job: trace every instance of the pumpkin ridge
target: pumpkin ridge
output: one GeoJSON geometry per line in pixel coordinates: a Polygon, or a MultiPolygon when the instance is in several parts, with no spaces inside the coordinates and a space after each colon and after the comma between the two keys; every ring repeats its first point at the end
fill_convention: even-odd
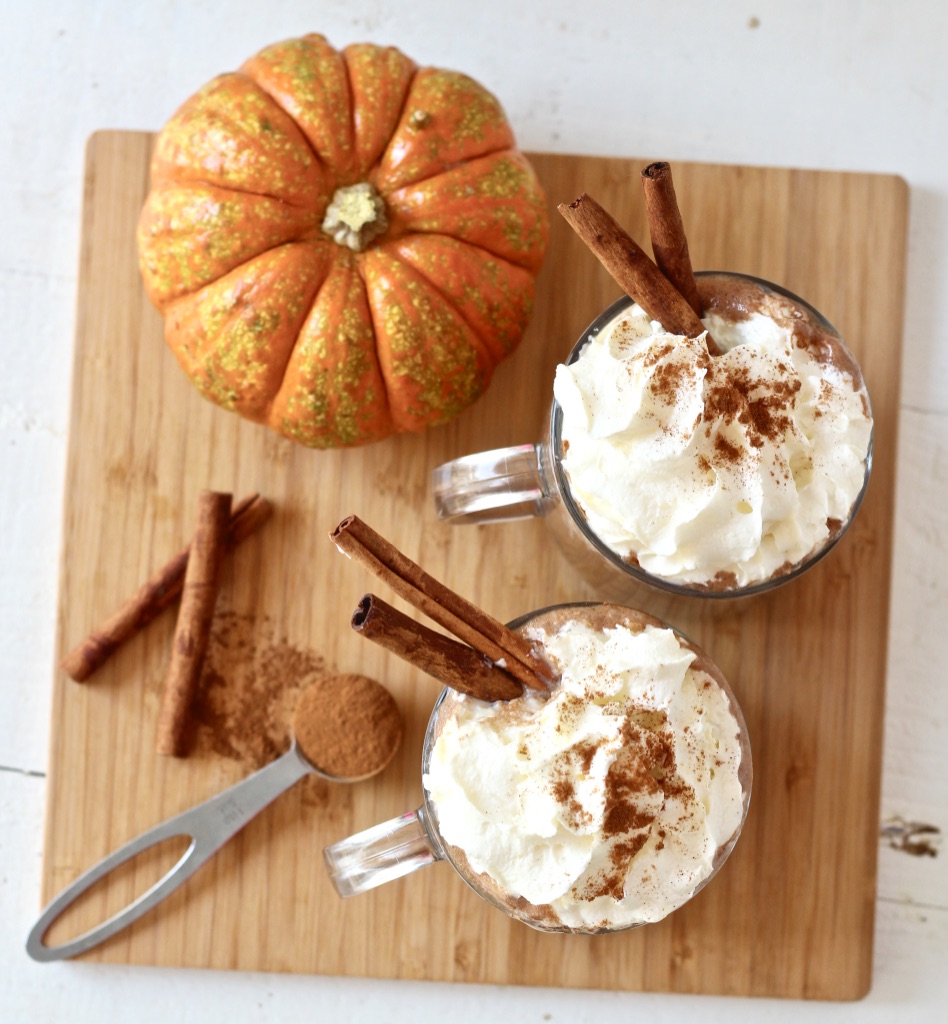
{"type": "MultiPolygon", "coordinates": [[[[274,405],[285,383],[292,360],[293,355],[299,342],[299,330],[297,330],[297,338],[287,352],[280,371],[278,380],[270,393],[269,397],[264,406],[264,413],[261,418],[261,422],[269,422],[274,405]]],[[[320,291],[330,276],[332,264],[331,259],[327,259],[323,274],[313,288],[304,312],[299,318],[300,328],[308,320],[319,298],[320,291]]],[[[324,244],[318,239],[312,239],[318,244],[324,244]]]]}
{"type": "Polygon", "coordinates": [[[248,261],[305,235],[312,225],[307,211],[272,198],[192,180],[178,184],[172,181],[160,182],[149,194],[136,228],[146,289],[159,310],[175,298],[197,292],[248,261]],[[180,218],[183,211],[186,215],[176,233],[170,229],[175,218],[180,218]]]}
{"type": "MultiPolygon", "coordinates": [[[[148,176],[151,188],[166,186],[186,189],[190,186],[201,186],[221,192],[270,200],[291,211],[299,211],[304,214],[313,213],[313,221],[317,228],[330,201],[329,194],[320,195],[318,203],[293,202],[274,192],[240,187],[215,181],[209,177],[198,176],[181,178],[170,168],[163,173],[156,173],[154,168],[150,166],[148,176]]],[[[295,119],[263,85],[244,71],[239,70],[231,73],[236,77],[242,77],[264,92],[281,112],[295,124],[295,119]]],[[[303,131],[299,129],[299,142],[306,147],[321,172],[321,177],[326,178],[325,164],[303,131]]],[[[308,226],[298,235],[290,235],[282,242],[277,242],[256,254],[261,255],[283,244],[306,240],[311,230],[308,226]]]]}
{"type": "MultiPolygon", "coordinates": [[[[359,279],[365,298],[372,326],[373,333],[378,337],[379,322],[376,316],[376,312],[372,301],[366,276],[366,259],[370,251],[378,246],[372,246],[365,252],[353,254],[353,267],[359,279]]],[[[386,377],[376,349],[372,354],[381,379],[386,382],[386,377]]],[[[386,413],[392,420],[392,408],[387,386],[383,394],[386,413]]]]}
{"type": "Polygon", "coordinates": [[[417,67],[406,92],[400,118],[374,172],[373,181],[383,196],[400,189],[414,186],[451,168],[514,146],[515,139],[503,109],[495,95],[468,74],[435,66],[417,67]],[[474,152],[468,151],[466,141],[477,131],[481,131],[488,124],[487,137],[478,139],[474,152]],[[421,104],[409,115],[409,104],[421,104]],[[412,141],[406,150],[406,137],[412,141]],[[424,119],[417,123],[414,114],[424,119]]]}
{"type": "MultiPolygon", "coordinates": [[[[257,80],[254,76],[242,70],[234,73],[240,74],[247,78],[251,81],[269,97],[280,110],[296,124],[296,120],[290,111],[285,108],[276,95],[269,89],[265,83],[257,80]]],[[[316,150],[308,136],[301,129],[300,133],[303,141],[319,167],[325,172],[327,169],[327,163],[316,150]]]]}
{"type": "MultiPolygon", "coordinates": [[[[367,257],[372,249],[364,253],[357,254],[355,260],[357,272],[366,295],[368,310],[373,332],[377,338],[381,336],[384,325],[373,301],[366,277],[366,267],[367,257]]],[[[387,411],[390,419],[394,422],[394,414],[389,393],[389,378],[376,350],[374,357],[379,369],[379,374],[385,385],[384,394],[387,411]]]]}
{"type": "MultiPolygon", "coordinates": [[[[452,307],[470,329],[492,361],[502,360],[507,353],[503,351],[503,347],[479,328],[438,281],[427,271],[414,262],[402,260],[427,281],[431,288],[452,307]]],[[[523,269],[508,259],[497,255],[484,247],[438,232],[417,232],[416,234],[431,238],[441,237],[483,254],[489,259],[516,269],[523,269]]],[[[412,238],[410,233],[400,236],[399,240],[412,238]]]]}
{"type": "MultiPolygon", "coordinates": [[[[325,443],[316,440],[298,420],[287,419],[300,395],[298,388],[295,396],[287,393],[290,373],[305,373],[306,362],[300,350],[303,334],[302,329],[283,370],[281,382],[268,404],[266,422],[282,435],[315,447],[329,447],[346,446],[380,440],[392,432],[392,410],[383,369],[374,346],[356,353],[356,357],[368,360],[372,371],[367,375],[375,377],[379,386],[373,392],[377,416],[384,420],[383,434],[347,435],[344,405],[335,407],[330,418],[333,432],[330,440],[325,443]]],[[[302,321],[305,326],[318,312],[318,307],[325,297],[324,290],[338,288],[343,274],[345,283],[344,290],[351,296],[358,290],[373,335],[376,328],[359,254],[347,253],[340,259],[329,256],[326,275],[315,290],[310,304],[302,321]]],[[[329,372],[334,373],[352,368],[346,365],[351,354],[347,348],[344,360],[328,364],[329,372]]],[[[364,387],[366,370],[363,366],[361,375],[364,387]]],[[[353,306],[360,306],[357,296],[353,306]]],[[[332,249],[331,243],[322,243],[332,249]]]]}
{"type": "MultiPolygon", "coordinates": [[[[345,174],[340,172],[340,168],[334,167],[331,161],[325,158],[320,154],[307,134],[303,126],[292,112],[286,108],[279,98],[266,83],[247,70],[246,64],[237,72],[245,75],[272,100],[277,107],[297,125],[303,138],[317,163],[326,175],[332,179],[335,187],[344,183],[345,174]]],[[[347,62],[343,61],[345,72],[344,76],[350,111],[349,128],[349,140],[354,143],[354,126],[351,118],[353,95],[347,62]]],[[[325,37],[321,37],[325,42],[325,37]]]]}
{"type": "Polygon", "coordinates": [[[204,288],[174,300],[168,307],[166,319],[166,339],[183,367],[190,365],[190,376],[200,392],[225,408],[241,408],[243,415],[262,423],[284,378],[295,343],[282,346],[273,330],[267,339],[265,365],[272,375],[268,385],[254,386],[256,399],[248,392],[233,391],[228,379],[234,371],[233,360],[243,361],[250,352],[246,335],[240,340],[241,327],[248,328],[252,336],[263,324],[276,329],[273,304],[259,299],[261,290],[271,291],[266,281],[275,277],[306,287],[296,309],[292,291],[278,302],[280,319],[290,316],[290,330],[279,332],[295,338],[329,270],[329,254],[308,253],[297,243],[288,243],[272,249],[230,272],[204,288]],[[237,306],[250,315],[234,317],[226,315],[237,306]],[[282,365],[276,373],[277,352],[282,355],[282,365]],[[310,281],[305,281],[309,267],[314,268],[310,281]],[[280,257],[267,257],[284,249],[280,257]],[[203,337],[204,343],[193,347],[203,337]]]}
{"type": "MultiPolygon", "coordinates": [[[[288,201],[284,197],[268,191],[220,186],[209,179],[203,178],[190,178],[186,184],[196,184],[229,192],[234,194],[268,199],[278,203],[292,210],[298,210],[304,213],[308,213],[313,209],[312,205],[288,201]]],[[[157,184],[165,183],[174,184],[180,184],[174,179],[169,177],[158,181],[157,184]]],[[[303,236],[299,238],[290,240],[300,240],[303,236]]]]}
{"type": "MultiPolygon", "coordinates": [[[[355,92],[352,80],[352,67],[344,51],[343,55],[350,101],[352,134],[354,146],[356,139],[356,121],[355,92]]],[[[404,115],[412,88],[419,71],[417,64],[412,71],[406,85],[396,120],[396,127],[404,115]]],[[[387,145],[382,148],[372,167],[366,168],[364,179],[377,188],[375,179],[387,149],[387,145]]],[[[384,193],[383,189],[378,189],[380,195],[384,198],[384,193]]]]}
{"type": "Polygon", "coordinates": [[[546,200],[530,162],[522,152],[510,147],[502,147],[404,186],[383,193],[392,227],[401,235],[443,233],[537,274],[548,243],[548,218],[546,200]],[[482,194],[486,198],[479,212],[470,197],[482,194]],[[438,208],[440,220],[433,222],[428,210],[438,208]],[[517,233],[512,236],[505,231],[508,225],[516,226],[517,233]],[[488,215],[479,223],[477,219],[478,212],[488,215]]]}
{"type": "MultiPolygon", "coordinates": [[[[427,174],[422,174],[415,178],[410,178],[393,187],[382,187],[377,184],[377,174],[383,161],[379,160],[368,176],[370,181],[375,185],[383,199],[392,194],[406,188],[416,187],[445,173],[457,166],[463,166],[471,161],[459,161],[458,163],[444,166],[438,172],[427,174]]],[[[502,152],[511,151],[513,147],[505,145],[500,145],[495,148],[486,151],[475,159],[483,159],[502,152]]]]}
{"type": "MultiPolygon", "coordinates": [[[[405,116],[411,91],[418,74],[419,69],[417,66],[410,77],[399,109],[397,123],[405,116]]],[[[369,171],[367,177],[374,183],[374,178],[382,164],[383,158],[387,149],[387,145],[375,162],[374,166],[369,171]]],[[[384,192],[380,189],[380,193],[384,196],[384,192]]]]}
{"type": "MultiPolygon", "coordinates": [[[[380,163],[372,170],[370,179],[376,186],[383,199],[393,193],[409,187],[416,187],[439,176],[453,169],[454,166],[461,166],[469,161],[463,161],[457,164],[446,166],[436,173],[421,176],[408,180],[394,188],[381,188],[376,184],[375,175],[380,163]]],[[[510,146],[498,146],[497,148],[489,150],[476,159],[480,159],[511,150],[510,146]]]]}
{"type": "Polygon", "coordinates": [[[390,247],[380,246],[366,253],[366,265],[372,260],[376,281],[366,281],[369,311],[376,337],[385,341],[378,346],[378,362],[390,401],[393,419],[400,431],[417,430],[419,419],[427,425],[436,425],[453,418],[486,390],[497,360],[462,314],[454,301],[432,286],[428,278],[390,247]],[[401,299],[393,303],[380,293],[379,284],[394,274],[401,299]],[[446,377],[439,375],[438,362],[448,349],[452,349],[453,357],[446,377]],[[425,359],[427,373],[406,372],[406,367],[420,358],[425,359]],[[453,347],[460,339],[470,356],[463,356],[464,350],[453,347]]]}
{"type": "MultiPolygon", "coordinates": [[[[321,244],[329,240],[317,225],[305,228],[299,235],[288,236],[285,240],[276,242],[257,252],[251,259],[255,259],[266,254],[274,251],[286,245],[313,243],[321,244]]],[[[265,194],[248,192],[247,195],[260,195],[266,198],[273,198],[265,194]]],[[[207,287],[209,285],[203,285],[199,288],[207,287]]],[[[188,292],[187,294],[194,294],[194,292],[188,292]]]]}
{"type": "MultiPolygon", "coordinates": [[[[278,381],[265,405],[265,420],[269,419],[272,408],[286,380],[287,373],[292,360],[292,356],[299,342],[299,331],[297,331],[297,337],[289,350],[281,368],[278,381]]],[[[304,324],[309,318],[318,299],[320,291],[330,275],[332,261],[327,259],[324,273],[314,287],[304,312],[299,319],[300,325],[304,324]]],[[[310,239],[298,239],[297,243],[301,241],[313,241],[319,244],[323,244],[323,239],[314,238],[310,239]]]]}
{"type": "MultiPolygon", "coordinates": [[[[348,63],[340,50],[340,54],[343,58],[342,62],[345,73],[344,75],[349,109],[349,137],[351,145],[351,156],[354,161],[355,154],[355,115],[354,104],[355,98],[348,63]]],[[[353,175],[353,168],[347,169],[344,173],[337,168],[329,168],[333,174],[334,184],[337,189],[340,185],[350,183],[350,179],[353,175]]]]}

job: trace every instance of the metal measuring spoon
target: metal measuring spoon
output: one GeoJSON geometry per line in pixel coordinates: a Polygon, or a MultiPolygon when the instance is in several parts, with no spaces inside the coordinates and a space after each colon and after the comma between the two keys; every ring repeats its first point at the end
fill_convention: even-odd
{"type": "Polygon", "coordinates": [[[34,960],[45,962],[77,956],[107,940],[144,915],[184,883],[235,834],[270,803],[310,772],[332,782],[354,782],[369,778],[387,766],[398,748],[402,730],[401,713],[388,691],[378,683],[363,676],[346,675],[324,679],[307,688],[300,697],[294,717],[292,743],[287,753],[223,792],[149,830],[115,850],[77,878],[46,907],[27,938],[26,951],[34,960]],[[147,891],[103,923],[65,943],[50,948],[41,941],[51,926],[83,893],[122,864],[164,840],[181,836],[190,837],[190,845],[175,865],[147,891]],[[350,750],[323,757],[317,743],[320,735],[331,735],[334,730],[359,730],[372,741],[361,755],[360,774],[344,775],[338,773],[356,765],[350,750]],[[336,682],[345,681],[346,700],[340,700],[336,682]]]}

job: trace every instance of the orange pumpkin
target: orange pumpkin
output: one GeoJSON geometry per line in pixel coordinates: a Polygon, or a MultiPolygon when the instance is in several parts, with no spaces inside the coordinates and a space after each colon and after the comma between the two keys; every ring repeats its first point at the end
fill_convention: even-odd
{"type": "Polygon", "coordinates": [[[313,34],[267,47],[238,70],[215,78],[182,105],[157,138],[151,169],[151,187],[138,226],[140,265],[147,294],[164,316],[166,340],[190,378],[205,397],[307,446],[328,447],[364,444],[401,431],[417,431],[453,418],[485,391],[496,365],[516,347],[531,315],[535,278],[545,253],[549,225],[544,195],[496,99],[478,83],[458,72],[418,66],[395,48],[360,43],[337,51],[321,36],[313,34]]]}

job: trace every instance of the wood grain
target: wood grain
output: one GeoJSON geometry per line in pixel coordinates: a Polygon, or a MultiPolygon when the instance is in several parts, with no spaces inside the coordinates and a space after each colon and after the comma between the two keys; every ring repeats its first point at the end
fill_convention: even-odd
{"type": "MultiPolygon", "coordinates": [[[[317,452],[297,447],[208,404],[193,391],[162,342],[160,322],[139,287],[133,231],[145,190],[152,135],[107,131],[93,136],[88,149],[56,660],[183,544],[199,490],[260,491],[277,506],[272,521],[238,551],[225,572],[218,607],[256,623],[260,644],[271,636],[318,657],[328,670],[362,672],[386,682],[406,715],[406,740],[393,765],[376,780],[348,787],[308,779],[277,801],[168,902],[86,959],[97,961],[478,982],[835,999],[859,999],[870,986],[908,189],[898,177],[676,163],[675,184],[696,269],[738,269],[772,279],[809,299],[835,323],[862,362],[876,412],[874,476],[857,522],[841,544],[809,574],[772,594],[736,602],[705,602],[639,589],[633,603],[674,623],[716,657],[742,702],[754,747],[756,787],[745,833],[721,875],[689,905],[658,925],[603,938],[537,934],[485,906],[442,863],[346,903],[333,895],[320,860],[322,846],[420,803],[419,761],[424,725],[437,688],[397,659],[351,632],[349,616],[373,580],[337,553],[326,534],[348,513],[358,514],[437,577],[504,621],[547,603],[596,597],[551,545],[542,521],[451,529],[434,520],[427,480],[434,465],[465,453],[538,437],[556,364],[617,288],[557,215],[531,332],[481,402],[450,426],[349,452],[317,452]]],[[[55,675],[43,900],[116,845],[246,775],[247,765],[209,751],[176,762],[154,756],[152,741],[174,618],[165,613],[82,687],[55,675]]],[[[638,172],[649,161],[539,155],[533,157],[552,207],[585,191],[596,195],[638,240],[648,238],[638,172]]],[[[98,921],[107,905],[130,898],[145,881],[147,864],[84,904],[76,929],[98,921]]]]}

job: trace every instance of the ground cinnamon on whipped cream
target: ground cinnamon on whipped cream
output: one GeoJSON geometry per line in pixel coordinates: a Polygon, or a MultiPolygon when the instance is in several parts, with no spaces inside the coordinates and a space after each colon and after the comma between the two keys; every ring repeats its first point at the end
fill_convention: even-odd
{"type": "Polygon", "coordinates": [[[572,491],[594,533],[613,551],[657,578],[688,586],[723,589],[747,586],[784,574],[829,543],[849,519],[865,484],[873,426],[868,397],[858,366],[837,336],[808,309],[752,280],[728,275],[702,275],[699,281],[706,312],[704,321],[723,354],[711,357],[702,339],[669,335],[634,303],[585,345],[574,362],[557,368],[553,393],[562,410],[563,465],[572,491]]]}

